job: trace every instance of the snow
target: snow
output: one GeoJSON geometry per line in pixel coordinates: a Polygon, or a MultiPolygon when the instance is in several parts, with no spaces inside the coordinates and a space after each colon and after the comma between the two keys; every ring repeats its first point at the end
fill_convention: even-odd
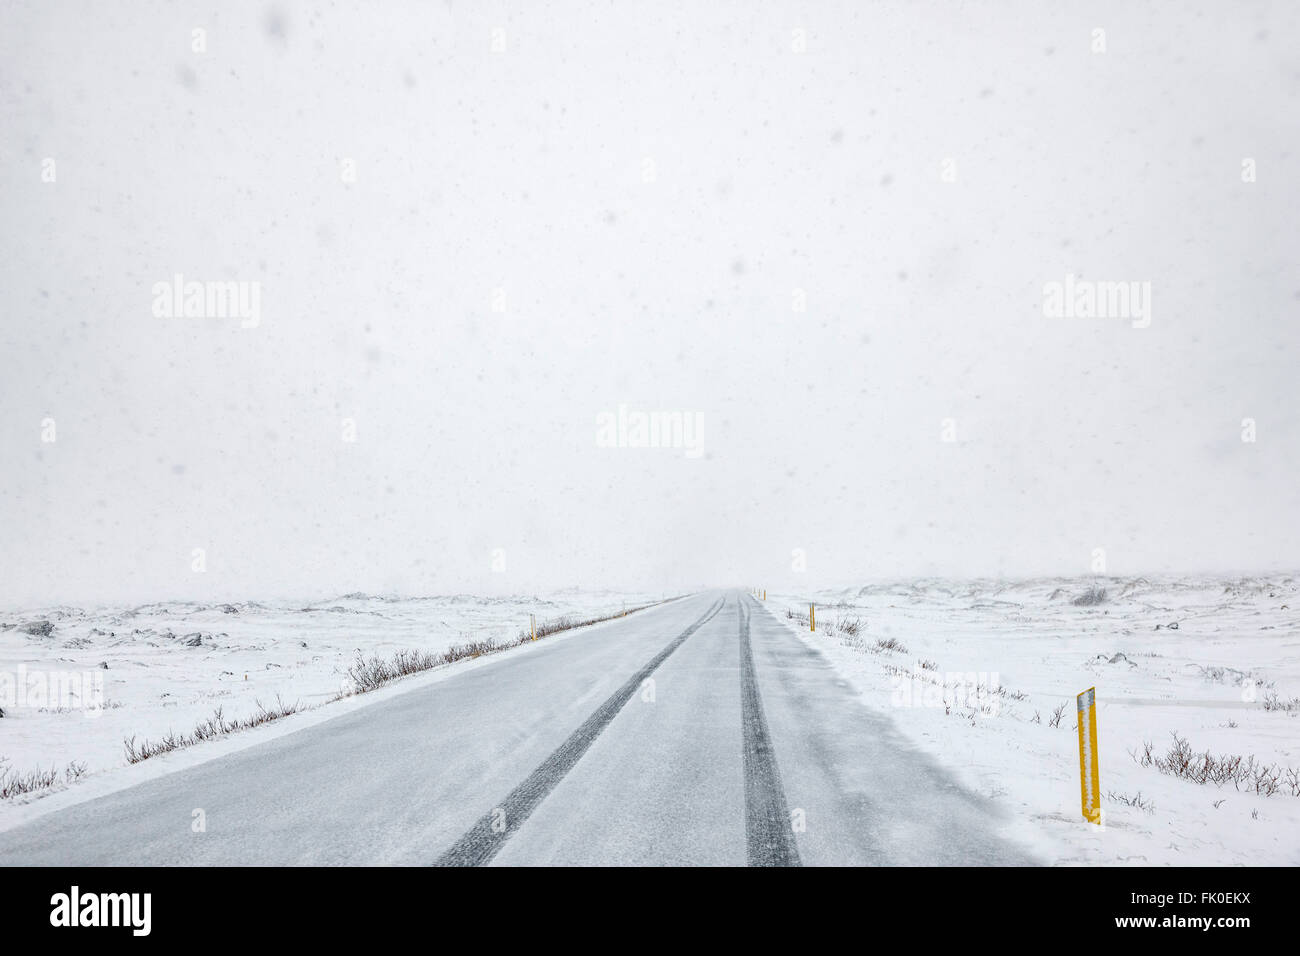
{"type": "Polygon", "coordinates": [[[768,594],[768,606],[807,643],[822,651],[870,707],[885,711],[915,746],[935,756],[970,788],[999,800],[1016,815],[1024,839],[1057,864],[1294,865],[1300,862],[1300,799],[1285,790],[1267,798],[1226,786],[1200,785],[1141,766],[1134,757],[1150,741],[1157,756],[1165,753],[1176,731],[1196,750],[1255,756],[1262,762],[1300,768],[1300,712],[1264,709],[1270,693],[1285,703],[1300,695],[1300,583],[1291,575],[1231,579],[1038,579],[1012,582],[923,580],[807,593],[768,594]],[[1100,776],[1104,826],[1087,825],[1081,815],[1075,694],[1097,687],[1100,776]],[[1025,698],[987,696],[974,709],[952,705],[972,676],[1025,698]],[[1106,589],[1106,600],[1092,606],[1072,603],[1095,585],[1106,589]],[[835,626],[856,617],[862,624],[855,639],[835,626]],[[879,651],[874,641],[895,638],[907,650],[879,651]],[[807,631],[808,603],[817,604],[816,633],[807,631]],[[949,691],[925,694],[935,674],[942,678],[949,691]],[[1139,796],[1149,810],[1124,805],[1115,798],[1139,796]],[[1051,712],[1065,706],[1059,727],[1050,727],[1051,712]]]}
{"type": "Polygon", "coordinates": [[[425,865],[441,861],[485,820],[507,823],[495,862],[539,864],[741,864],[772,831],[751,825],[751,800],[788,808],[801,859],[806,865],[932,863],[1026,863],[1038,860],[1005,833],[1009,815],[963,791],[935,761],[907,746],[882,715],[865,712],[831,665],[749,598],[707,592],[403,681],[305,714],[295,733],[283,732],[298,716],[251,734],[236,735],[101,775],[0,818],[0,865],[425,865]],[[744,719],[742,642],[751,646],[765,728],[744,719]],[[769,741],[782,773],[750,774],[760,737],[769,741]],[[189,761],[208,748],[224,757],[195,766],[189,761]],[[114,777],[133,777],[140,785],[113,789],[114,777]],[[197,810],[207,824],[200,832],[191,827],[197,810]]]}
{"type": "MultiPolygon", "coordinates": [[[[1295,578],[1039,579],[1020,581],[919,580],[804,593],[769,593],[765,606],[801,641],[823,653],[865,706],[887,715],[903,738],[973,790],[1002,804],[1014,821],[1007,834],[1054,864],[1293,865],[1300,863],[1300,799],[1285,791],[1267,798],[1228,785],[1198,785],[1138,764],[1145,741],[1162,755],[1176,731],[1194,747],[1300,768],[1300,712],[1264,708],[1271,694],[1286,703],[1300,693],[1300,585],[1295,578]],[[1103,827],[1081,819],[1074,695],[1096,686],[1103,827]],[[958,701],[958,689],[976,683],[1005,689],[1001,696],[958,701]],[[1096,586],[1107,593],[1098,604],[1074,603],[1096,586]],[[817,604],[817,632],[807,632],[808,603],[817,604]],[[893,639],[902,649],[880,650],[875,642],[893,639]],[[1052,712],[1064,708],[1059,727],[1051,726],[1052,712]],[[856,637],[843,626],[858,619],[856,637]],[[1120,803],[1140,796],[1142,808],[1120,803]]],[[[4,703],[0,753],[17,771],[85,761],[88,778],[48,797],[0,801],[0,830],[73,803],[185,768],[391,698],[400,689],[455,677],[493,660],[462,661],[368,695],[340,700],[269,725],[133,766],[126,766],[122,740],[188,730],[220,705],[228,718],[249,716],[260,702],[326,703],[344,687],[345,670],[359,652],[387,655],[402,648],[440,650],[463,640],[514,636],[534,613],[539,619],[616,612],[666,595],[567,591],[537,597],[392,599],[354,595],[312,604],[162,604],[93,610],[59,607],[0,613],[0,680],[18,675],[85,675],[90,697],[102,679],[102,708],[4,703]]],[[[507,653],[531,653],[541,643],[507,653]]]]}
{"type": "MultiPolygon", "coordinates": [[[[359,653],[386,657],[403,648],[437,652],[471,640],[510,639],[529,626],[530,613],[540,623],[565,616],[598,617],[662,599],[666,595],[567,590],[541,596],[492,598],[463,595],[400,599],[355,594],[316,603],[154,604],[128,608],[48,607],[0,614],[0,761],[19,772],[83,762],[91,775],[125,765],[124,739],[155,739],[172,730],[186,734],[220,707],[227,720],[253,715],[260,705],[299,704],[306,708],[328,703],[351,687],[345,673],[359,653]]],[[[273,724],[235,735],[262,739],[273,724]]],[[[14,802],[0,800],[0,819],[14,802]]],[[[281,722],[301,723],[301,714],[281,722]]],[[[191,749],[211,751],[207,743],[191,749]]]]}

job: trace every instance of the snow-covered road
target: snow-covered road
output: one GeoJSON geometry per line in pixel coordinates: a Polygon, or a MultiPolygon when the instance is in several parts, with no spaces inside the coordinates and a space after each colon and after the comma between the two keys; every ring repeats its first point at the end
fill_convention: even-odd
{"type": "Polygon", "coordinates": [[[134,865],[339,864],[1011,864],[1036,862],[1002,832],[1009,819],[900,738],[888,717],[865,707],[819,652],[800,641],[755,598],[733,591],[693,596],[492,660],[465,672],[232,754],[53,812],[4,833],[2,864],[134,865]]]}

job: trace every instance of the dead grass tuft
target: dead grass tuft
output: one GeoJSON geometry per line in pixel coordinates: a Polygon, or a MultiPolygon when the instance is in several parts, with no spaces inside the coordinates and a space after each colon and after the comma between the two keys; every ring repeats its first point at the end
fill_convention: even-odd
{"type": "Polygon", "coordinates": [[[212,716],[200,722],[190,734],[179,734],[169,730],[168,735],[152,740],[146,739],[137,744],[135,736],[125,739],[124,746],[128,763],[135,764],[159,755],[185,748],[210,739],[269,723],[297,713],[301,709],[299,703],[285,704],[277,694],[276,707],[268,708],[256,701],[257,711],[249,717],[225,720],[222,707],[217,708],[212,716]]]}
{"type": "Polygon", "coordinates": [[[53,767],[48,770],[37,770],[22,772],[14,771],[5,760],[0,759],[0,799],[9,799],[20,796],[52,789],[60,786],[73,784],[86,774],[87,770],[86,764],[81,762],[70,762],[62,772],[53,767]]]}
{"type": "Polygon", "coordinates": [[[1196,753],[1187,740],[1174,731],[1170,747],[1164,755],[1155,754],[1153,743],[1144,742],[1142,753],[1130,752],[1134,759],[1142,767],[1153,767],[1162,773],[1203,785],[1212,783],[1220,787],[1231,782],[1237,790],[1269,796],[1284,792],[1300,797],[1300,768],[1282,766],[1274,763],[1266,764],[1259,762],[1254,755],[1245,756],[1224,754],[1215,755],[1207,751],[1196,753]]]}

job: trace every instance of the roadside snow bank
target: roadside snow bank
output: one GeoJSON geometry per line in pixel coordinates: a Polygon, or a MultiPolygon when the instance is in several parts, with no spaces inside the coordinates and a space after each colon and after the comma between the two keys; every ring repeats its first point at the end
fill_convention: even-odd
{"type": "MultiPolygon", "coordinates": [[[[245,719],[282,705],[311,708],[353,688],[346,673],[359,654],[388,658],[401,650],[440,653],[457,644],[491,640],[504,643],[528,628],[531,613],[540,625],[567,616],[577,619],[602,616],[661,600],[665,595],[567,591],[542,597],[492,598],[464,596],[394,599],[356,594],[307,605],[157,603],[134,608],[83,609],[63,606],[0,614],[0,776],[52,772],[62,781],[69,766],[77,767],[79,780],[126,764],[125,739],[156,740],[171,733],[188,734],[220,708],[226,721],[245,719]]],[[[300,727],[309,713],[327,713],[346,701],[230,735],[262,740],[276,727],[300,727]]],[[[207,741],[192,749],[204,752],[178,761],[168,754],[168,767],[186,765],[227,750],[207,741]]],[[[0,818],[11,812],[16,800],[0,800],[0,818]]]]}
{"type": "Polygon", "coordinates": [[[799,595],[770,594],[767,606],[811,645],[821,650],[874,708],[891,712],[901,732],[956,772],[970,787],[1001,801],[1020,817],[1025,833],[1055,862],[1065,864],[1300,865],[1300,803],[1285,773],[1300,762],[1300,579],[1281,575],[1230,580],[1048,579],[1014,582],[913,581],[799,595]],[[1197,752],[1248,757],[1277,767],[1281,776],[1278,793],[1262,797],[1247,784],[1198,784],[1141,764],[1147,742],[1157,758],[1170,751],[1175,732],[1197,752]],[[1101,787],[1106,826],[1087,825],[1080,812],[1075,695],[1093,685],[1097,688],[1101,787]],[[816,603],[816,633],[808,631],[808,603],[816,603]]]}

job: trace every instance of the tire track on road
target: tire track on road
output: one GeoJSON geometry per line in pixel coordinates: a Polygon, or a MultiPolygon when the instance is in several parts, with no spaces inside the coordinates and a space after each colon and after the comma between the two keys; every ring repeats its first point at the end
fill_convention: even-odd
{"type": "Polygon", "coordinates": [[[649,676],[683,643],[717,614],[726,600],[721,597],[703,616],[674,639],[612,695],[562,744],[495,808],[483,817],[434,862],[435,866],[478,866],[487,864],[502,848],[511,835],[518,830],[537,806],[551,793],[649,676]]]}
{"type": "Polygon", "coordinates": [[[742,598],[738,600],[740,623],[740,668],[745,789],[745,822],[748,865],[753,866],[801,866],[779,769],[764,714],[754,666],[749,627],[750,616],[746,601],[742,598]]]}

